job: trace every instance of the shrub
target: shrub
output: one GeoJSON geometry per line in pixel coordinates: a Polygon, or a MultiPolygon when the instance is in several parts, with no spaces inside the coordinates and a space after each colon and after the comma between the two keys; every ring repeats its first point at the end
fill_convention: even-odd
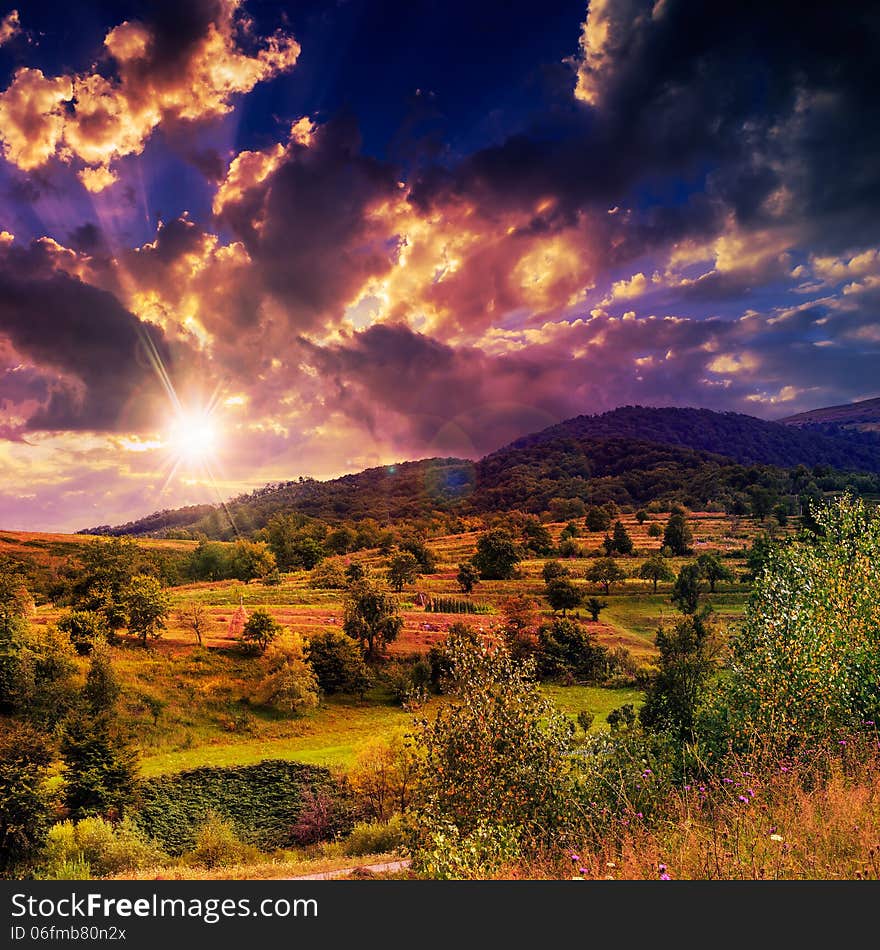
{"type": "Polygon", "coordinates": [[[150,840],[129,818],[114,824],[97,815],[74,822],[69,820],[53,825],[48,832],[44,854],[44,873],[51,878],[60,879],[78,865],[84,866],[91,875],[106,876],[162,864],[167,860],[167,856],[156,842],[150,840]]]}
{"type": "Polygon", "coordinates": [[[266,673],[252,696],[252,701],[261,706],[267,706],[290,715],[299,715],[306,709],[318,705],[318,683],[315,673],[305,658],[302,642],[296,635],[290,643],[280,646],[271,647],[265,657],[267,668],[266,673]]]}
{"type": "Polygon", "coordinates": [[[215,814],[211,813],[197,831],[194,850],[185,855],[186,862],[209,868],[225,867],[254,861],[260,855],[258,849],[241,841],[232,823],[215,814]]]}
{"type": "Polygon", "coordinates": [[[592,726],[595,719],[595,714],[587,710],[580,710],[577,715],[577,722],[581,729],[587,734],[592,726]]]}
{"type": "Polygon", "coordinates": [[[358,645],[349,637],[339,631],[328,630],[313,635],[309,641],[309,661],[316,676],[320,689],[327,694],[346,693],[363,695],[370,684],[370,676],[358,645]]]}
{"type": "Polygon", "coordinates": [[[109,632],[102,615],[93,611],[71,611],[60,618],[57,625],[59,630],[69,638],[77,652],[84,655],[90,653],[95,644],[107,638],[109,632]]]}
{"type": "Polygon", "coordinates": [[[596,644],[592,637],[581,624],[573,620],[562,618],[555,618],[552,622],[541,626],[538,631],[538,647],[537,651],[538,669],[544,677],[560,677],[571,676],[582,680],[596,677],[604,667],[607,650],[596,644]]]}
{"type": "Polygon", "coordinates": [[[508,531],[501,529],[494,529],[481,536],[477,543],[477,550],[472,560],[483,579],[500,580],[506,580],[514,577],[517,565],[522,557],[521,551],[508,531]]]}
{"type": "Polygon", "coordinates": [[[358,856],[396,851],[403,847],[405,838],[404,831],[404,824],[401,816],[395,815],[386,822],[361,822],[355,825],[348,837],[343,841],[343,851],[346,856],[358,856]]]}
{"type": "Polygon", "coordinates": [[[571,776],[569,754],[573,723],[555,710],[533,681],[533,663],[514,663],[504,645],[490,645],[465,634],[450,635],[446,649],[453,669],[450,678],[458,701],[446,705],[432,721],[422,720],[415,738],[419,767],[415,825],[429,840],[435,828],[446,822],[454,825],[466,836],[487,822],[522,827],[526,838],[533,843],[553,837],[563,827],[568,807],[571,776]]]}
{"type": "Polygon", "coordinates": [[[335,558],[320,562],[310,573],[308,583],[311,588],[344,590],[348,583],[342,562],[335,558]]]}
{"type": "Polygon", "coordinates": [[[758,733],[771,748],[787,750],[805,742],[832,740],[836,729],[858,726],[862,721],[880,721],[880,516],[861,501],[846,497],[814,514],[822,535],[772,549],[756,584],[741,632],[733,640],[730,673],[722,685],[722,702],[738,739],[758,733]]]}
{"type": "Polygon", "coordinates": [[[348,775],[350,786],[360,808],[366,816],[377,822],[388,822],[395,813],[403,813],[411,803],[417,772],[414,750],[398,735],[388,741],[376,743],[363,750],[348,775]]]}
{"type": "Polygon", "coordinates": [[[443,880],[472,880],[500,876],[506,867],[516,862],[521,856],[521,831],[517,827],[481,822],[465,834],[453,823],[445,822],[433,827],[414,857],[413,866],[416,871],[434,879],[443,880]]]}

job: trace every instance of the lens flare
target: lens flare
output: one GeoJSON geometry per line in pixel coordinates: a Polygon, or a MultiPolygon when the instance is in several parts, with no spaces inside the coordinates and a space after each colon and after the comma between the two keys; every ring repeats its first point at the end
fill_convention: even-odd
{"type": "Polygon", "coordinates": [[[219,431],[215,420],[205,411],[184,412],[178,414],[169,427],[169,446],[174,455],[183,462],[194,465],[206,462],[215,454],[219,444],[219,431]]]}

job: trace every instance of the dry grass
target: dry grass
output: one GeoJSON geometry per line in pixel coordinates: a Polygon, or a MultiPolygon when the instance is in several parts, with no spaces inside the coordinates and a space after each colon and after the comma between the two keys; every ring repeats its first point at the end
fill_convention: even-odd
{"type": "Polygon", "coordinates": [[[598,879],[657,879],[666,874],[671,879],[747,880],[880,879],[880,747],[876,735],[848,740],[840,754],[824,754],[799,764],[781,765],[760,775],[744,767],[712,784],[696,785],[674,792],[665,803],[663,819],[649,824],[630,814],[608,822],[574,853],[513,870],[509,876],[598,879]]]}

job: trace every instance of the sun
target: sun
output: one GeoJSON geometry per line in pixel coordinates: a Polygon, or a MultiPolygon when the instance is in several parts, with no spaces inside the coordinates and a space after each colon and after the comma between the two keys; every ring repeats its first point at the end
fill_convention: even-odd
{"type": "Polygon", "coordinates": [[[194,411],[192,412],[180,412],[172,422],[169,428],[169,446],[174,455],[180,460],[193,465],[206,462],[214,455],[219,444],[220,436],[217,423],[207,411],[194,411]]]}

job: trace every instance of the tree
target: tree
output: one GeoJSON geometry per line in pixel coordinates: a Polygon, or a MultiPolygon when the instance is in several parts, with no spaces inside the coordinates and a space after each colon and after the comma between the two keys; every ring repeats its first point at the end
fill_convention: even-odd
{"type": "Polygon", "coordinates": [[[209,616],[203,604],[196,600],[188,601],[178,612],[177,618],[180,625],[189,629],[195,634],[199,647],[203,646],[203,637],[210,625],[209,616]]]}
{"type": "Polygon", "coordinates": [[[147,647],[148,638],[158,638],[165,627],[171,604],[169,597],[162,587],[158,579],[150,575],[138,574],[133,577],[123,593],[123,598],[129,631],[136,636],[141,637],[143,648],[147,647]]]}
{"type": "Polygon", "coordinates": [[[585,606],[593,622],[598,622],[600,613],[608,606],[607,602],[602,601],[595,597],[591,597],[586,600],[585,606]]]}
{"type": "Polygon", "coordinates": [[[17,704],[20,692],[21,654],[24,646],[27,629],[28,598],[22,575],[16,567],[10,564],[3,564],[0,568],[0,711],[12,711],[17,704]]]}
{"type": "Polygon", "coordinates": [[[697,564],[687,564],[682,567],[673,586],[671,597],[672,601],[682,613],[692,615],[697,612],[702,591],[701,587],[702,573],[697,564]]]}
{"type": "Polygon", "coordinates": [[[460,588],[463,593],[468,594],[472,593],[474,586],[479,583],[480,576],[479,572],[474,564],[467,562],[463,562],[458,564],[458,570],[456,578],[460,588]]]}
{"type": "Polygon", "coordinates": [[[655,642],[659,652],[659,668],[647,691],[645,702],[640,712],[640,721],[645,727],[656,731],[670,730],[680,739],[693,738],[695,719],[704,694],[704,690],[713,672],[719,645],[718,630],[709,616],[691,614],[680,619],[671,626],[663,625],[658,630],[655,642]]]}
{"type": "Polygon", "coordinates": [[[549,584],[553,580],[569,576],[570,572],[569,568],[557,560],[547,560],[542,569],[542,574],[545,584],[549,584]]]}
{"type": "Polygon", "coordinates": [[[582,550],[575,540],[571,538],[560,539],[558,547],[558,556],[566,558],[573,558],[582,556],[582,550]]]}
{"type": "Polygon", "coordinates": [[[538,668],[542,676],[549,677],[571,676],[583,679],[590,679],[603,667],[606,654],[605,649],[597,645],[592,637],[581,624],[574,620],[562,618],[554,618],[552,622],[542,625],[538,631],[538,647],[537,654],[538,668]]]}
{"type": "Polygon", "coordinates": [[[399,551],[392,555],[388,565],[388,580],[393,589],[398,592],[402,591],[404,586],[415,582],[419,574],[419,563],[415,556],[408,551],[399,551]]]}
{"type": "Polygon", "coordinates": [[[316,706],[318,702],[318,683],[314,670],[307,660],[301,639],[297,636],[283,646],[270,646],[265,658],[267,670],[251,699],[257,705],[269,707],[290,715],[297,715],[307,708],[316,706]]]}
{"type": "Polygon", "coordinates": [[[663,546],[668,547],[674,556],[686,556],[690,554],[693,535],[683,510],[677,509],[672,512],[665,528],[663,539],[663,546]]]}
{"type": "Polygon", "coordinates": [[[68,637],[78,653],[84,655],[89,654],[97,643],[105,641],[109,632],[103,615],[94,611],[70,611],[58,619],[57,628],[68,637]]]}
{"type": "Polygon", "coordinates": [[[724,565],[718,557],[709,553],[703,553],[698,557],[696,562],[701,574],[709,583],[711,593],[715,593],[717,581],[730,581],[734,579],[732,571],[724,565]]]}
{"type": "Polygon", "coordinates": [[[664,532],[663,529],[657,521],[650,523],[647,530],[648,536],[652,538],[658,538],[662,536],[664,532]]]}
{"type": "Polygon", "coordinates": [[[363,695],[370,684],[369,672],[363,661],[362,652],[351,638],[340,632],[330,629],[311,636],[308,645],[309,661],[315,673],[321,691],[328,695],[339,693],[363,695]]]}
{"type": "Polygon", "coordinates": [[[521,554],[510,533],[503,529],[493,529],[481,536],[477,543],[477,550],[472,560],[483,579],[500,580],[509,580],[515,575],[516,566],[521,559],[521,554]]]}
{"type": "Polygon", "coordinates": [[[611,525],[611,515],[605,507],[594,506],[588,508],[585,520],[585,525],[590,532],[607,531],[611,525]]]}
{"type": "Polygon", "coordinates": [[[241,633],[240,640],[247,650],[255,650],[260,653],[264,653],[269,645],[280,635],[282,627],[265,608],[256,608],[246,621],[241,633]]]}
{"type": "Polygon", "coordinates": [[[96,814],[105,817],[121,817],[135,790],[137,775],[137,757],[127,733],[119,724],[116,709],[120,687],[105,649],[95,649],[80,700],[64,724],[60,746],[65,769],[64,799],[73,820],[96,814]]]}
{"type": "Polygon", "coordinates": [[[347,635],[361,644],[367,658],[372,660],[385,651],[388,644],[396,639],[404,624],[395,601],[385,593],[366,581],[361,581],[352,585],[345,602],[343,628],[347,635]]]}
{"type": "Polygon", "coordinates": [[[560,533],[560,541],[563,541],[579,537],[581,532],[576,522],[570,520],[565,526],[560,533]]]}
{"type": "Polygon", "coordinates": [[[635,512],[635,517],[639,525],[644,524],[648,519],[648,513],[644,509],[640,509],[635,512]]]}
{"type": "Polygon", "coordinates": [[[521,529],[521,534],[523,547],[538,557],[545,557],[553,551],[554,545],[552,537],[548,529],[537,518],[532,516],[525,519],[521,529]]]}
{"type": "Polygon", "coordinates": [[[0,731],[0,873],[9,876],[32,861],[42,848],[54,809],[47,786],[56,749],[43,730],[24,723],[11,722],[0,731]]]}
{"type": "Polygon", "coordinates": [[[139,574],[142,558],[138,548],[132,538],[113,538],[109,540],[96,540],[84,545],[79,554],[80,566],[73,571],[70,593],[70,600],[74,609],[94,611],[102,614],[107,627],[112,633],[127,625],[125,594],[134,577],[139,574]]]}
{"type": "MultiPolygon", "coordinates": [[[[500,630],[507,648],[512,658],[519,661],[534,653],[538,623],[537,605],[535,601],[524,595],[515,595],[504,599],[499,604],[503,617],[500,630]]],[[[461,624],[460,635],[464,635],[465,626],[461,624]]],[[[452,626],[449,633],[452,634],[452,626]]]]}
{"type": "Polygon", "coordinates": [[[321,562],[326,555],[325,547],[319,540],[311,536],[305,536],[296,540],[293,546],[294,566],[306,570],[311,570],[321,562]]]}
{"type": "Polygon", "coordinates": [[[579,589],[569,580],[563,577],[558,577],[548,582],[546,586],[546,595],[549,603],[554,612],[561,610],[564,617],[568,609],[576,609],[582,602],[582,595],[579,589]]]}
{"type": "Polygon", "coordinates": [[[386,823],[396,814],[401,814],[410,806],[416,779],[416,764],[414,752],[402,736],[396,735],[389,740],[373,743],[362,751],[347,776],[353,792],[371,820],[386,823]]]}
{"type": "Polygon", "coordinates": [[[659,581],[670,581],[674,579],[674,575],[668,566],[664,558],[658,554],[654,554],[643,563],[639,569],[638,575],[641,579],[650,580],[653,584],[653,591],[656,593],[659,581]]]}
{"type": "Polygon", "coordinates": [[[618,520],[615,522],[613,534],[610,540],[610,546],[606,543],[606,549],[609,554],[630,555],[634,548],[633,542],[628,532],[622,522],[618,520]]]}
{"type": "Polygon", "coordinates": [[[604,557],[599,559],[586,571],[586,578],[592,582],[601,585],[606,595],[610,593],[612,585],[624,579],[626,574],[612,557],[604,557]]]}
{"type": "Polygon", "coordinates": [[[448,827],[465,836],[486,825],[521,828],[524,842],[550,843],[566,825],[573,797],[573,772],[570,751],[573,724],[544,697],[533,678],[534,664],[514,662],[503,645],[495,645],[467,636],[450,636],[447,646],[454,696],[432,719],[421,721],[415,739],[418,768],[417,795],[412,812],[416,828],[416,865],[420,858],[420,847],[430,847],[438,828],[448,827]]]}
{"type": "Polygon", "coordinates": [[[754,538],[749,549],[746,554],[747,577],[754,582],[761,576],[774,550],[774,542],[768,534],[762,533],[754,538]]]}
{"type": "Polygon", "coordinates": [[[239,540],[234,545],[231,558],[231,568],[232,576],[247,583],[257,578],[262,578],[278,567],[275,556],[267,543],[239,540]]]}

